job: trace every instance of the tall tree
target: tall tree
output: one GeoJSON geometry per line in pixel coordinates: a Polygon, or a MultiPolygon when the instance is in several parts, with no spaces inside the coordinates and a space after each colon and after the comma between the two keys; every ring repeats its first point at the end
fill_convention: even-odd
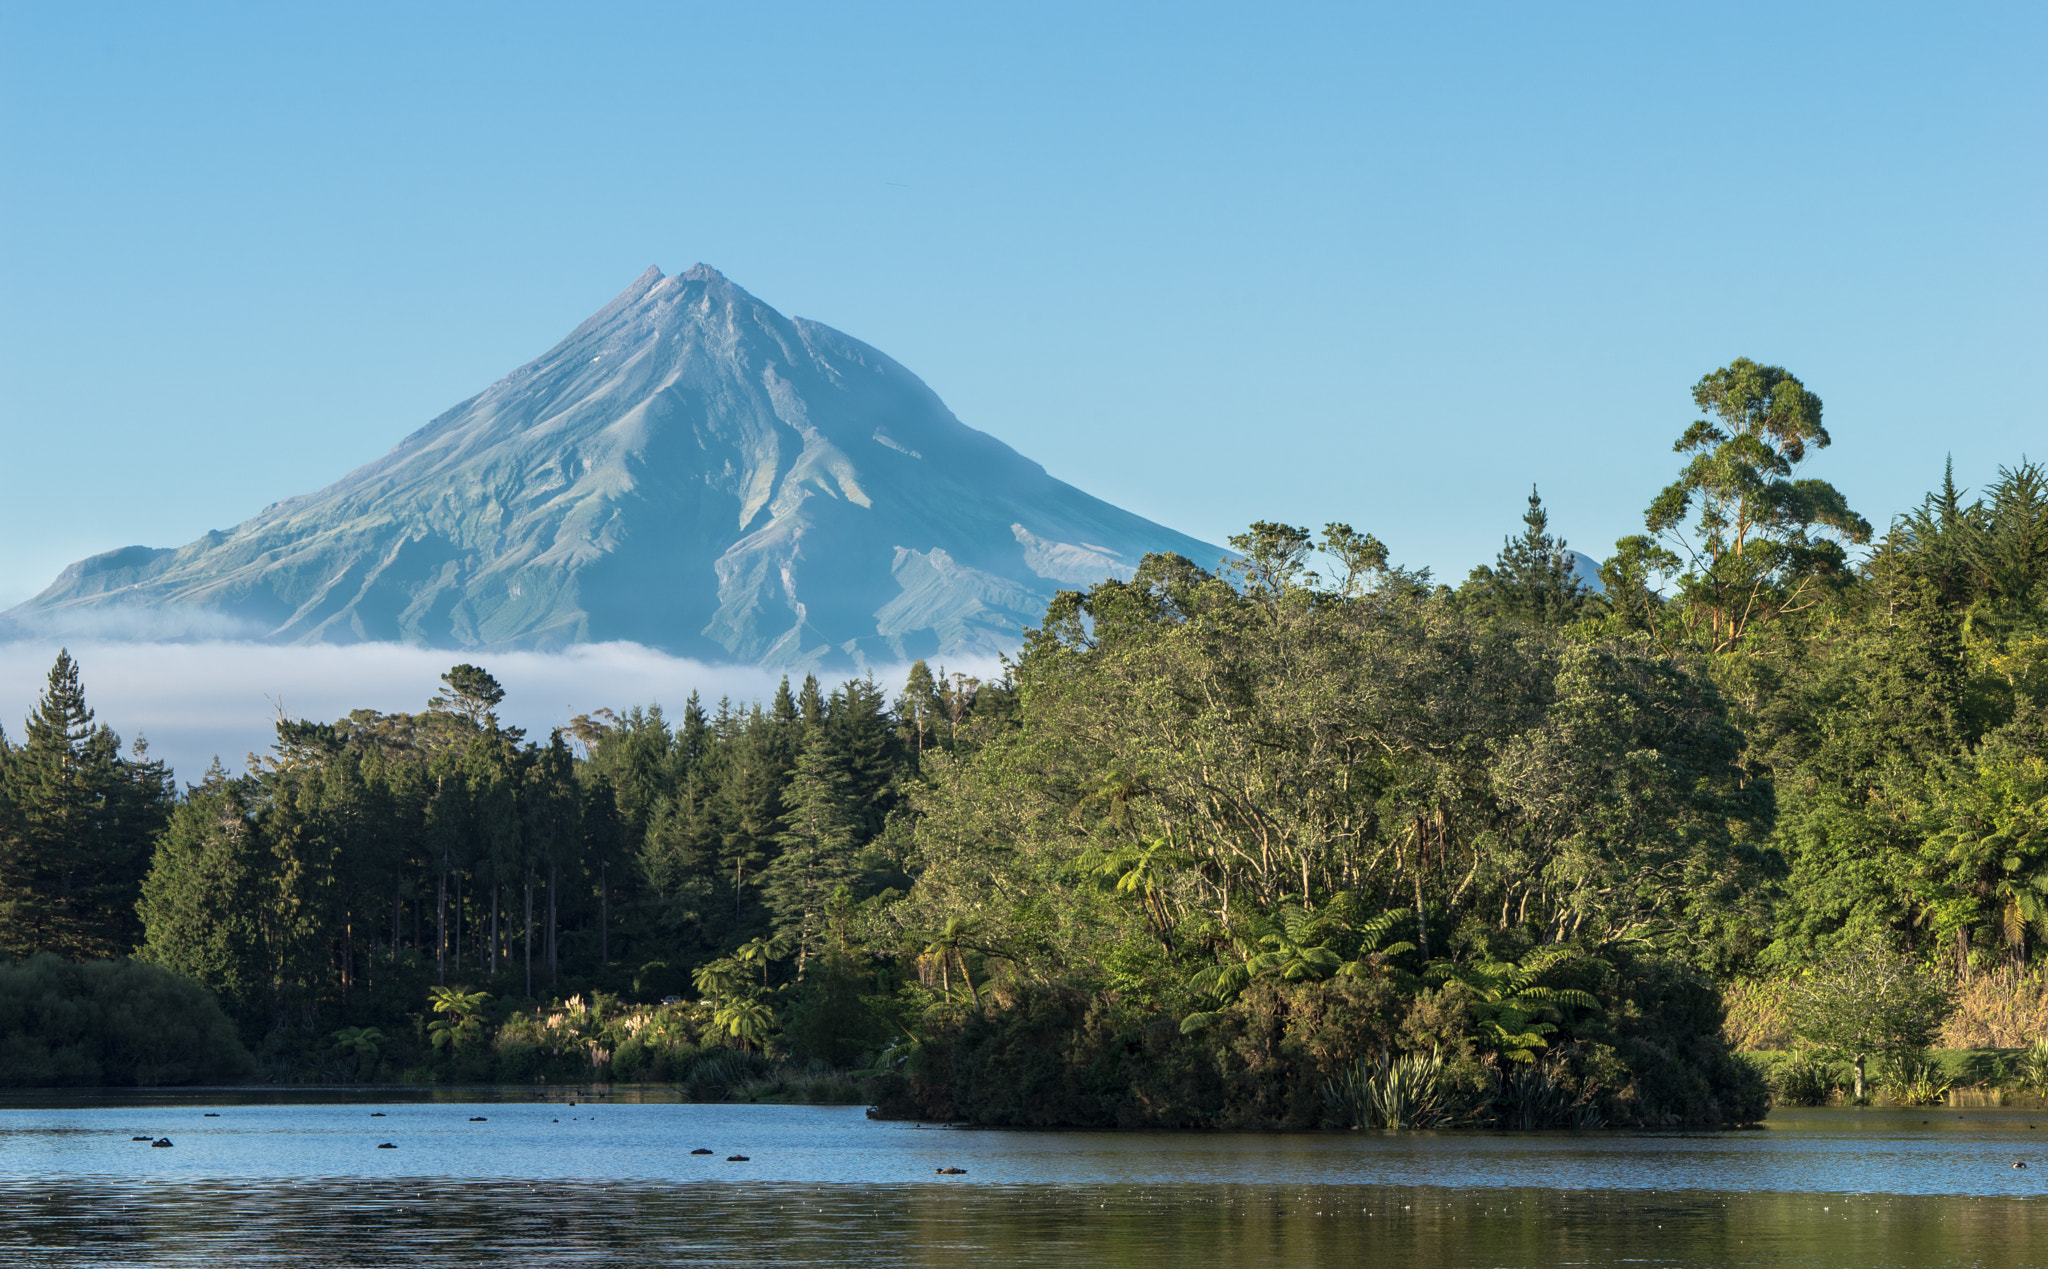
{"type": "Polygon", "coordinates": [[[1674,443],[1675,452],[1692,455],[1677,479],[1657,495],[1644,515],[1649,534],[1677,548],[1684,620],[1699,641],[1715,652],[1732,651],[1762,622],[1816,605],[1826,581],[1844,576],[1847,562],[1844,545],[1868,542],[1872,528],[1830,483],[1795,475],[1812,450],[1827,448],[1832,440],[1822,424],[1822,401],[1787,370],[1741,358],[1703,377],[1693,389],[1694,404],[1710,417],[1697,420],[1674,443]]]}
{"type": "Polygon", "coordinates": [[[142,934],[135,910],[152,840],[164,824],[171,800],[167,774],[161,763],[122,759],[119,738],[87,708],[77,667],[66,650],[60,652],[19,747],[8,752],[5,769],[7,819],[0,845],[0,947],[21,956],[44,950],[76,960],[107,958],[131,951],[142,934]]]}
{"type": "Polygon", "coordinates": [[[815,733],[800,752],[786,794],[785,828],[779,836],[781,853],[763,874],[764,897],[775,917],[777,933],[794,946],[798,978],[802,981],[809,959],[820,951],[830,899],[854,876],[853,852],[857,837],[852,783],[822,731],[815,733]]]}

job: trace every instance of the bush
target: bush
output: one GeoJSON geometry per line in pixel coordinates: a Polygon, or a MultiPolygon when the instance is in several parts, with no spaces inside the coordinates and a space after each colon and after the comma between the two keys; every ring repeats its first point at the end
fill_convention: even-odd
{"type": "Polygon", "coordinates": [[[1831,1098],[1838,1084],[1836,1064],[1801,1051],[1775,1067],[1770,1076],[1769,1085],[1773,1103],[1785,1106],[1817,1106],[1826,1104],[1831,1098]]]}
{"type": "Polygon", "coordinates": [[[1944,1099],[1953,1081],[1944,1076],[1942,1068],[1923,1050],[1912,1050],[1887,1057],[1881,1077],[1882,1087],[1895,1104],[1906,1106],[1937,1104],[1944,1099]]]}
{"type": "Polygon", "coordinates": [[[495,1082],[510,1084],[532,1082],[540,1073],[542,1053],[537,1045],[518,1040],[512,1040],[499,1044],[493,1075],[495,1082]]]}
{"type": "Polygon", "coordinates": [[[214,996],[196,983],[153,965],[125,959],[71,964],[45,952],[25,961],[0,965],[0,1087],[154,1086],[232,1081],[251,1077],[256,1066],[214,996]]]}
{"type": "Polygon", "coordinates": [[[2012,1066],[2013,1076],[2022,1087],[2035,1092],[2048,1092],[2048,1039],[2036,1039],[2016,1057],[2012,1066]]]}

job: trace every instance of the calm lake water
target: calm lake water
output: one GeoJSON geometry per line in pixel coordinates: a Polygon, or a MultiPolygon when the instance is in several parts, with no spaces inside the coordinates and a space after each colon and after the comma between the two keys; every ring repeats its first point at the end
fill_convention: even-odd
{"type": "Polygon", "coordinates": [[[96,1101],[15,1099],[0,1117],[0,1265],[525,1265],[1258,1265],[2048,1265],[2048,1111],[1779,1111],[1762,1131],[1651,1134],[1135,1134],[972,1131],[868,1121],[859,1108],[722,1106],[595,1099],[515,1101],[477,1092],[390,1101],[192,1094],[96,1101]]]}

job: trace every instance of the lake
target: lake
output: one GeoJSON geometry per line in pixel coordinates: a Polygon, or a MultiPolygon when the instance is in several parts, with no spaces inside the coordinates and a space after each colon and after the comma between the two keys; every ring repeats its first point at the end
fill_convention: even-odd
{"type": "Polygon", "coordinates": [[[2048,1112],[1993,1109],[1776,1111],[1764,1129],[1713,1133],[1466,1134],[1209,1134],[1012,1132],[869,1121],[860,1108],[703,1105],[576,1093],[548,1099],[475,1089],[418,1096],[283,1093],[13,1098],[0,1113],[0,1263],[36,1265],[748,1265],[1308,1265],[1362,1262],[1437,1266],[1638,1265],[2048,1265],[2048,1112]]]}

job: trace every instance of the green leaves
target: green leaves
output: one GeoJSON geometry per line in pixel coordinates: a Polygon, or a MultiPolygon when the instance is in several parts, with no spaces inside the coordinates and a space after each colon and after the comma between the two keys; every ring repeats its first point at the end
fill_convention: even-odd
{"type": "Polygon", "coordinates": [[[1688,629],[1712,652],[1726,652],[1739,646],[1757,624],[1814,605],[1826,580],[1840,576],[1848,560],[1842,544],[1868,542],[1872,528],[1829,483],[1792,477],[1812,449],[1827,448],[1831,439],[1821,423],[1822,402],[1786,370],[1741,358],[1703,377],[1693,390],[1694,404],[1716,418],[1694,421],[1674,444],[1674,451],[1693,455],[1675,480],[1654,498],[1644,514],[1650,534],[1677,549],[1674,554],[1658,558],[1638,546],[1621,572],[1654,562],[1663,572],[1679,572],[1683,618],[1688,629]]]}
{"type": "Polygon", "coordinates": [[[457,988],[437,986],[429,988],[430,1009],[444,1015],[428,1025],[429,1038],[434,1048],[460,1049],[479,1038],[482,1032],[482,1006],[490,994],[485,992],[464,992],[457,988]]]}
{"type": "Polygon", "coordinates": [[[1857,1096],[1862,1096],[1863,1062],[1870,1055],[1899,1055],[1925,1048],[1954,1006],[1953,992],[1911,960],[1875,941],[1836,952],[1812,964],[1788,989],[1788,1013],[1796,1036],[1826,1056],[1851,1058],[1857,1063],[1857,1096]]]}
{"type": "Polygon", "coordinates": [[[1564,947],[1534,953],[1520,962],[1484,961],[1461,964],[1447,961],[1432,963],[1432,971],[1469,992],[1482,1035],[1500,1054],[1513,1062],[1534,1062],[1534,1050],[1546,1046],[1565,1007],[1599,1010],[1599,1002],[1585,990],[1544,985],[1541,980],[1550,973],[1584,964],[1607,969],[1605,963],[1564,947]]]}

